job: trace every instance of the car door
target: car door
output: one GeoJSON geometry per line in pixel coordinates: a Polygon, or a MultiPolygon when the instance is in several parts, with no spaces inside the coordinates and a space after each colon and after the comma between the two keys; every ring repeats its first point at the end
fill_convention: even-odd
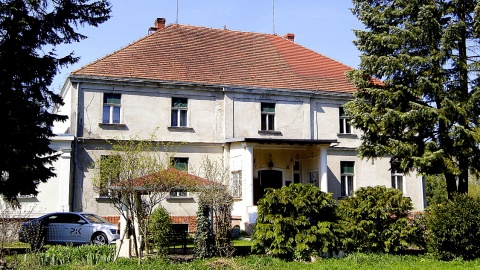
{"type": "Polygon", "coordinates": [[[90,239],[91,231],[91,226],[89,226],[88,222],[79,215],[75,214],[68,214],[67,233],[68,242],[76,244],[80,244],[89,243],[90,239]]]}
{"type": "Polygon", "coordinates": [[[52,214],[45,219],[45,225],[47,229],[46,240],[49,243],[65,243],[67,235],[67,233],[66,235],[67,229],[65,225],[66,218],[64,214],[52,214]]]}

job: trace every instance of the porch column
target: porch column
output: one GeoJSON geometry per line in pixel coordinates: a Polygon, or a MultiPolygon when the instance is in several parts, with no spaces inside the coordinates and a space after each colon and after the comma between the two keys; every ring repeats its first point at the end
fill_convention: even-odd
{"type": "Polygon", "coordinates": [[[328,171],[327,158],[328,146],[320,146],[319,159],[319,173],[320,187],[321,191],[326,192],[328,192],[328,182],[327,175],[328,171]]]}
{"type": "Polygon", "coordinates": [[[72,150],[68,145],[68,148],[64,148],[60,149],[61,154],[59,161],[58,159],[59,168],[57,172],[57,178],[59,182],[58,189],[59,187],[58,208],[58,212],[68,212],[71,210],[70,201],[71,186],[70,177],[70,170],[71,154],[72,150]]]}
{"type": "Polygon", "coordinates": [[[244,154],[244,162],[243,167],[244,173],[242,174],[244,179],[244,185],[245,187],[243,195],[243,199],[246,206],[253,206],[254,204],[253,193],[254,193],[253,186],[253,173],[254,175],[253,166],[253,146],[244,146],[245,151],[244,154]]]}
{"type": "Polygon", "coordinates": [[[244,159],[243,168],[244,172],[242,174],[244,181],[243,200],[243,204],[245,208],[243,211],[241,228],[250,233],[252,232],[252,225],[256,220],[256,206],[254,206],[254,191],[253,176],[254,172],[253,161],[253,146],[244,145],[244,159]]]}

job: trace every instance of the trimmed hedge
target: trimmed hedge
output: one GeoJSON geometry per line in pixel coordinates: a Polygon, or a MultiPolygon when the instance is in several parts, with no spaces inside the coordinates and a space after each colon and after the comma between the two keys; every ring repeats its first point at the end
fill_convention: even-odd
{"type": "Polygon", "coordinates": [[[367,187],[358,189],[353,196],[341,200],[338,205],[337,212],[340,218],[339,223],[343,232],[342,243],[342,249],[348,252],[384,252],[388,253],[401,251],[423,242],[423,231],[421,226],[409,219],[410,212],[413,208],[411,199],[406,197],[398,190],[381,186],[367,187]]]}
{"type": "Polygon", "coordinates": [[[258,216],[252,238],[253,243],[252,251],[260,253],[265,253],[286,259],[307,260],[313,255],[323,252],[332,251],[337,245],[338,238],[335,233],[335,223],[336,219],[333,199],[331,198],[331,194],[324,193],[318,188],[311,185],[292,184],[287,187],[283,187],[280,189],[268,189],[267,194],[258,202],[258,216]]]}
{"type": "Polygon", "coordinates": [[[459,258],[466,260],[472,260],[480,257],[480,199],[471,197],[467,195],[455,195],[451,200],[444,203],[431,206],[427,211],[426,220],[428,235],[427,239],[428,249],[436,258],[443,260],[451,260],[459,258]]]}

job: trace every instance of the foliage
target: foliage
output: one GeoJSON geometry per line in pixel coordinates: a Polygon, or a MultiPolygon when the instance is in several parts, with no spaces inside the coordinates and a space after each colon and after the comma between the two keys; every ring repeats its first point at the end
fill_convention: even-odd
{"type": "Polygon", "coordinates": [[[154,248],[158,248],[158,254],[164,255],[167,252],[168,240],[166,236],[169,231],[171,224],[171,218],[168,212],[162,206],[158,206],[148,218],[147,226],[148,233],[148,237],[147,244],[154,248]]]}
{"type": "Polygon", "coordinates": [[[78,42],[87,37],[76,32],[75,29],[79,24],[97,26],[109,19],[110,7],[108,1],[102,0],[92,2],[85,0],[57,1],[41,0],[35,1],[9,0],[1,2],[0,9],[0,115],[4,116],[2,124],[2,141],[0,148],[0,194],[13,203],[17,203],[17,195],[37,194],[37,185],[56,175],[50,164],[58,158],[50,147],[50,139],[53,135],[51,128],[55,121],[63,121],[67,118],[51,111],[63,103],[61,96],[48,89],[59,68],[77,62],[78,58],[71,54],[64,56],[56,56],[55,46],[65,43],[78,42]]]}
{"type": "Polygon", "coordinates": [[[358,89],[354,95],[354,99],[346,104],[345,108],[347,113],[352,116],[351,123],[362,132],[362,143],[358,150],[362,157],[369,158],[392,156],[392,168],[398,171],[405,172],[416,170],[425,175],[444,174],[446,181],[446,186],[450,199],[455,192],[466,193],[468,189],[468,179],[469,169],[477,173],[480,168],[479,134],[480,101],[478,72],[477,35],[480,29],[480,25],[477,1],[452,0],[429,0],[425,1],[409,0],[353,0],[353,12],[364,25],[366,30],[356,30],[356,46],[361,52],[361,60],[358,70],[351,71],[348,76],[358,89]]]}
{"type": "Polygon", "coordinates": [[[97,264],[102,263],[112,262],[115,254],[115,245],[93,245],[71,246],[62,246],[58,245],[50,247],[45,253],[39,255],[40,265],[45,266],[51,266],[75,263],[76,262],[82,262],[89,265],[93,265],[97,264]]]}
{"type": "Polygon", "coordinates": [[[467,260],[476,259],[480,257],[480,224],[480,198],[475,198],[465,195],[455,195],[453,199],[442,204],[433,205],[427,210],[428,250],[436,257],[442,260],[450,260],[460,258],[467,260]]]}
{"type": "Polygon", "coordinates": [[[252,250],[258,253],[265,253],[287,259],[292,259],[305,260],[311,256],[323,252],[334,250],[338,240],[336,236],[335,225],[336,218],[333,199],[331,198],[331,194],[324,193],[318,188],[312,185],[291,184],[280,189],[269,189],[263,198],[259,200],[258,207],[258,216],[252,238],[253,243],[252,250]]]}
{"type": "MultiPolygon", "coordinates": [[[[186,189],[193,185],[197,178],[172,168],[172,158],[175,153],[177,145],[155,141],[155,135],[147,139],[141,139],[134,137],[124,140],[118,139],[113,141],[109,141],[110,155],[97,157],[91,167],[95,172],[92,182],[95,191],[109,198],[111,203],[128,222],[126,230],[132,232],[133,242],[137,256],[140,263],[141,248],[140,239],[147,239],[148,231],[148,218],[156,207],[169,195],[170,191],[177,189],[179,186],[186,189]],[[132,225],[138,223],[139,232],[132,225]]],[[[126,233],[121,232],[121,243],[126,233]]]]}
{"type": "Polygon", "coordinates": [[[343,231],[342,244],[345,251],[349,252],[353,251],[366,252],[397,252],[406,249],[416,242],[423,239],[423,231],[419,224],[413,223],[409,220],[410,212],[413,208],[410,198],[404,197],[399,190],[382,186],[377,186],[373,187],[364,187],[357,190],[354,195],[340,201],[337,210],[339,217],[339,223],[343,231]]]}
{"type": "Polygon", "coordinates": [[[430,176],[425,176],[425,184],[426,182],[425,190],[426,196],[427,206],[443,203],[448,199],[446,188],[445,178],[441,175],[428,175],[430,176]]]}
{"type": "Polygon", "coordinates": [[[233,254],[234,250],[232,242],[231,225],[231,215],[233,204],[233,199],[228,188],[229,186],[229,172],[223,164],[223,160],[217,161],[212,161],[206,156],[203,160],[200,168],[206,180],[208,180],[208,185],[200,190],[199,201],[199,211],[202,215],[202,218],[207,218],[202,220],[203,224],[199,227],[197,215],[197,233],[201,234],[196,239],[199,245],[195,256],[201,258],[206,258],[212,255],[223,257],[229,257],[233,254]],[[213,225],[208,219],[209,217],[214,219],[213,225]],[[213,243],[209,238],[213,232],[213,243]],[[213,230],[207,228],[207,223],[213,230]],[[203,245],[212,245],[210,248],[203,245]],[[202,230],[199,233],[198,228],[202,230]]]}
{"type": "Polygon", "coordinates": [[[214,241],[212,227],[209,217],[210,215],[210,208],[201,201],[199,201],[198,205],[196,230],[194,242],[195,242],[194,253],[195,258],[201,258],[199,259],[214,257],[214,241]]]}
{"type": "Polygon", "coordinates": [[[24,261],[24,255],[19,255],[18,264],[18,269],[70,269],[81,270],[92,269],[119,270],[162,269],[166,270],[187,269],[205,270],[220,269],[255,269],[259,270],[288,269],[294,270],[321,269],[321,270],[332,269],[387,270],[418,269],[434,269],[438,270],[463,269],[478,269],[480,266],[480,260],[470,261],[455,260],[453,261],[439,261],[427,255],[408,255],[374,254],[353,253],[341,258],[332,258],[319,260],[311,263],[286,261],[269,256],[259,255],[254,255],[229,258],[215,258],[204,260],[195,260],[191,262],[176,263],[172,263],[172,261],[160,258],[146,258],[140,266],[135,260],[122,258],[115,262],[106,263],[94,265],[87,264],[86,262],[72,263],[51,267],[41,266],[37,263],[32,262],[32,258],[38,255],[27,256],[27,261],[24,261]]]}

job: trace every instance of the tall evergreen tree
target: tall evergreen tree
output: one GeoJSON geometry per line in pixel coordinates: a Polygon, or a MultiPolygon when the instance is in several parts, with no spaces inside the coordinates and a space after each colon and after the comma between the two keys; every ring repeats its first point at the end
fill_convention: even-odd
{"type": "Polygon", "coordinates": [[[87,37],[76,32],[77,25],[87,25],[98,26],[110,17],[110,3],[106,0],[93,1],[83,0],[0,0],[0,114],[3,118],[0,139],[0,195],[11,202],[15,202],[18,194],[37,194],[37,185],[55,175],[53,169],[48,166],[57,158],[49,146],[49,137],[53,136],[51,129],[54,121],[61,121],[67,118],[52,112],[54,107],[63,104],[61,96],[48,89],[59,67],[75,63],[79,60],[71,53],[65,56],[56,56],[55,48],[58,44],[77,42],[87,37]]]}
{"type": "Polygon", "coordinates": [[[360,155],[365,158],[392,156],[392,169],[405,172],[416,170],[425,175],[444,174],[449,198],[454,192],[464,193],[468,192],[468,180],[469,170],[477,174],[480,168],[479,131],[480,100],[478,71],[479,63],[479,55],[475,49],[479,46],[480,4],[474,0],[353,0],[353,12],[365,26],[365,30],[357,30],[355,44],[361,52],[361,62],[358,69],[348,75],[358,88],[353,100],[346,105],[346,110],[352,117],[352,124],[363,132],[363,141],[359,149],[360,155]]]}

